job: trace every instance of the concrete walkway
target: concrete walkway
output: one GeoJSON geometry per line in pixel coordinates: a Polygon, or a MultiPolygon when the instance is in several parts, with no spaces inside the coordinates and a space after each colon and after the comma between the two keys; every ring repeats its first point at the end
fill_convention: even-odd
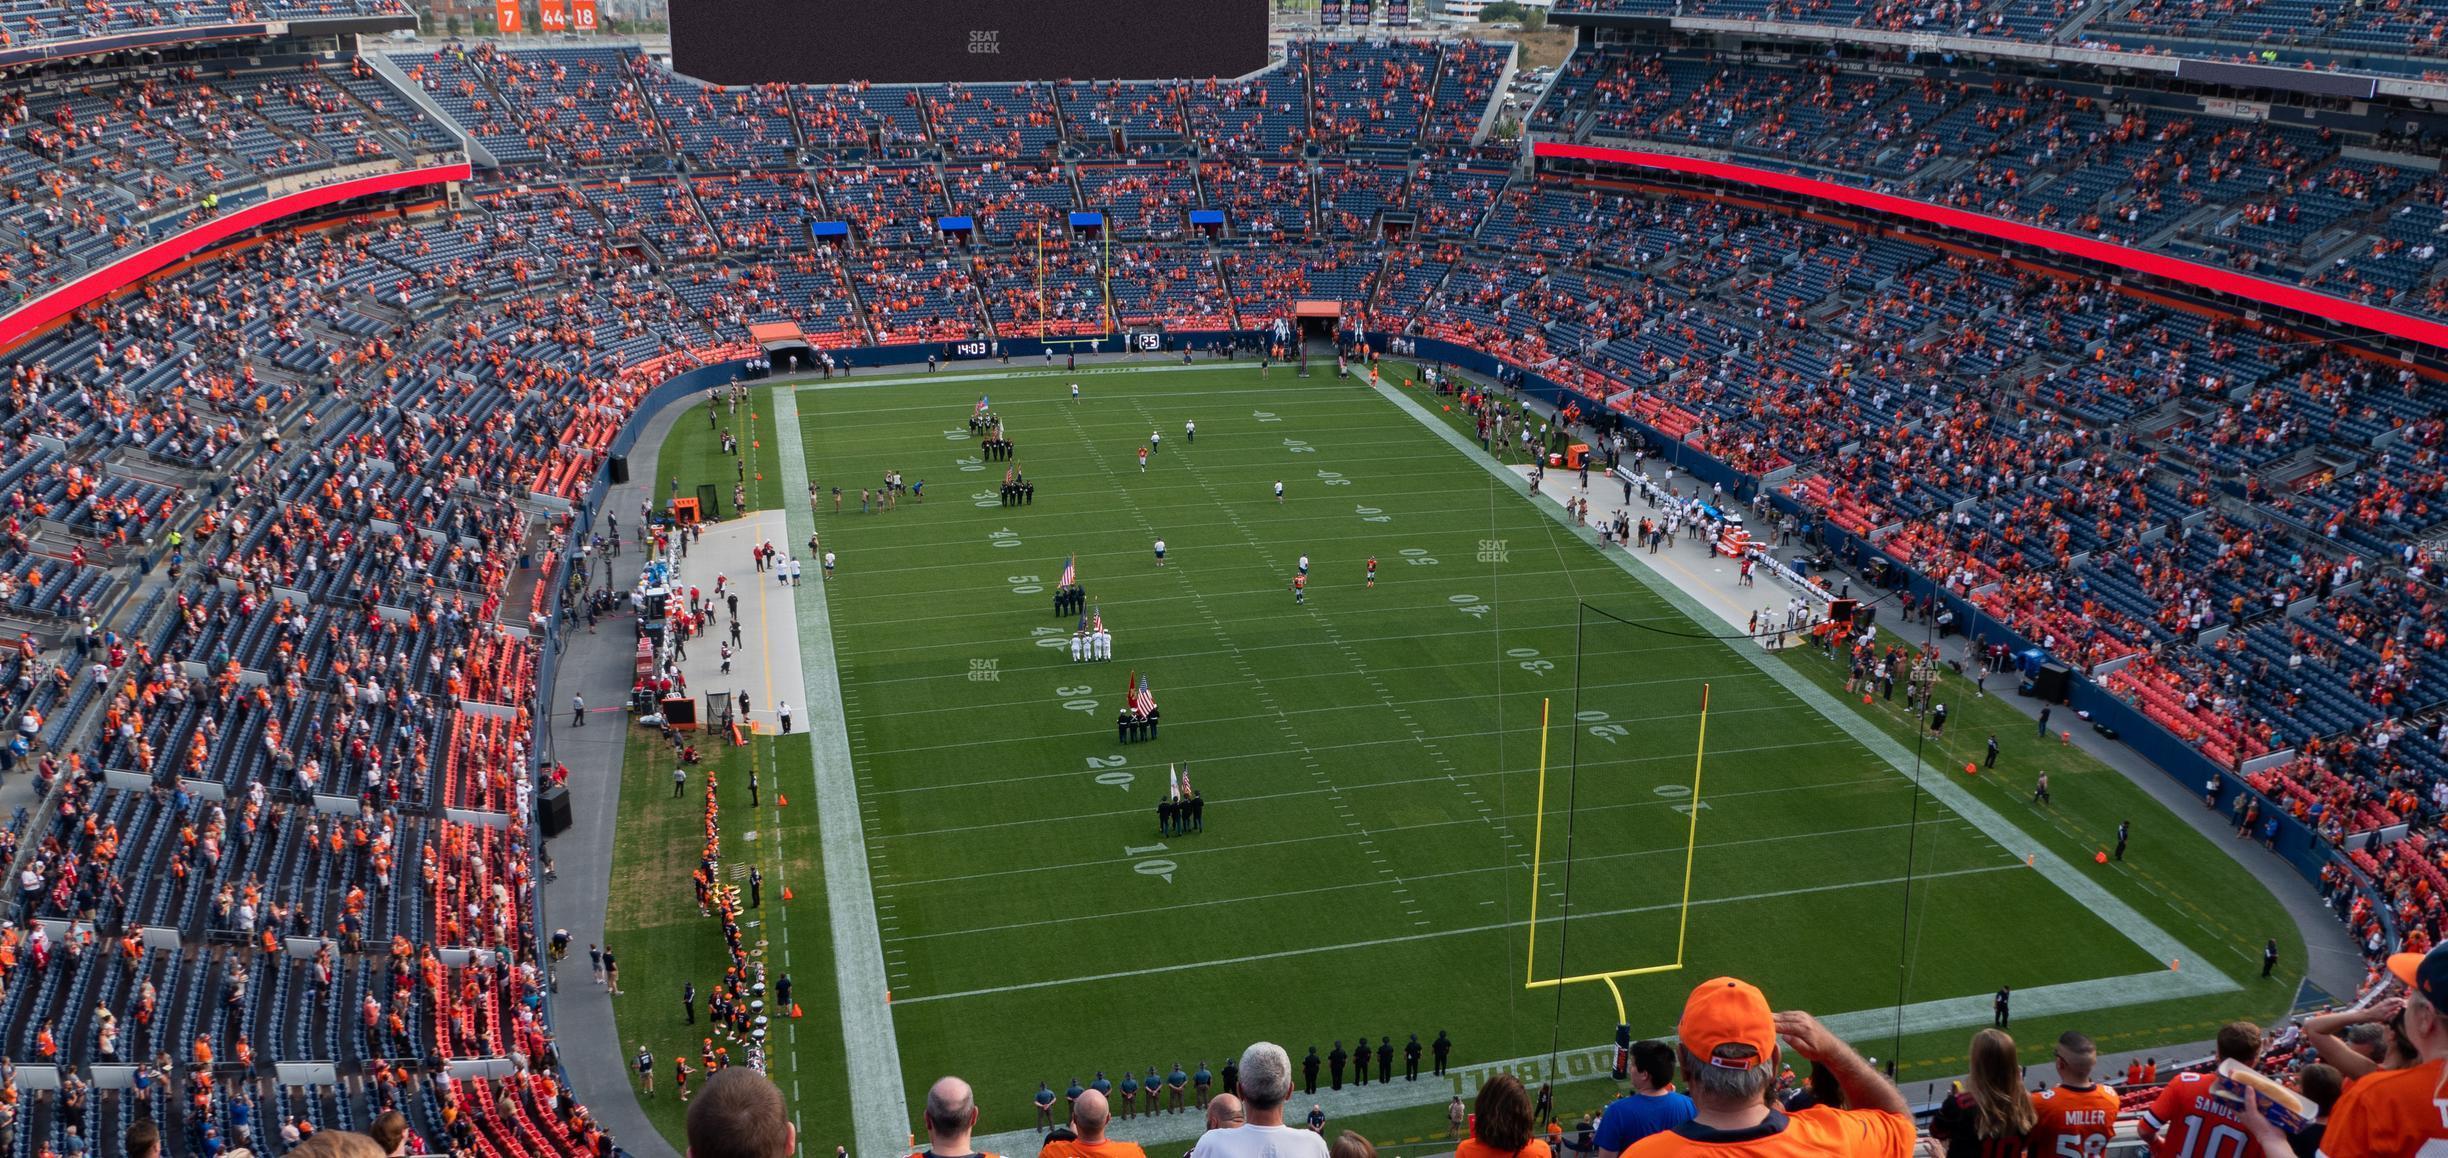
{"type": "MultiPolygon", "coordinates": [[[[565,985],[558,985],[551,1009],[557,1044],[575,1095],[612,1133],[622,1149],[639,1158],[680,1158],[639,1107],[626,1063],[633,1050],[619,1038],[608,992],[590,981],[582,947],[603,942],[627,732],[625,706],[633,675],[636,639],[633,621],[625,617],[605,621],[594,635],[582,628],[558,636],[562,652],[554,686],[544,693],[549,745],[542,757],[569,766],[572,828],[546,845],[558,872],[541,890],[545,930],[567,928],[573,943],[565,985]],[[590,707],[588,727],[572,727],[571,695],[582,695],[590,707]]],[[[621,517],[623,535],[635,535],[634,516],[654,480],[650,471],[639,471],[630,482],[608,489],[604,509],[621,517]]],[[[686,408],[677,405],[651,421],[640,440],[638,459],[645,462],[686,408]]],[[[633,583],[645,558],[633,549],[611,561],[611,570],[621,584],[633,583]]]]}

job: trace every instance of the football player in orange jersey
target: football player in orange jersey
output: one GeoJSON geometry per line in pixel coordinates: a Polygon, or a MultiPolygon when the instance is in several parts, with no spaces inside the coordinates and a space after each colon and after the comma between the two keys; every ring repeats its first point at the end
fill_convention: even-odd
{"type": "Polygon", "coordinates": [[[2058,1039],[2054,1058],[2060,1084],[2032,1095],[2038,1119],[2029,1137],[2028,1151],[2036,1158],[2101,1158],[2114,1132],[2121,1099],[2113,1088],[2093,1083],[2091,1076],[2098,1059],[2095,1044],[2084,1034],[2068,1031],[2058,1039]]]}

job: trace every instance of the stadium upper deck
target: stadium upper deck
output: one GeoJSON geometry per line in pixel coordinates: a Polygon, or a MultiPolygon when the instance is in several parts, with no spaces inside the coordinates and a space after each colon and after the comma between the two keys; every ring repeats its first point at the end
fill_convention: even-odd
{"type": "MultiPolygon", "coordinates": [[[[128,1057],[168,1052],[188,1128],[300,1115],[343,1126],[397,1103],[427,1139],[463,1134],[486,1153],[575,1153],[593,1127],[556,1115],[552,1074],[454,1088],[410,1075],[395,1059],[546,1056],[523,826],[529,727],[537,658],[528,629],[551,595],[513,591],[510,558],[573,550],[553,507],[584,495],[618,426],[647,387],[679,369],[749,351],[747,325],[789,319],[829,348],[1112,330],[1256,330],[1303,298],[1336,299],[1373,334],[1442,338],[1495,355],[1730,465],[2080,666],[2133,662],[2099,678],[2218,764],[2293,750],[2253,783],[2327,837],[2442,815],[2448,767],[2426,713],[2448,701],[2448,615],[2419,542],[2447,522],[2437,386],[2421,373],[2112,285],[1688,194],[1665,199],[1527,171],[1482,138],[1510,58],[1482,44],[1299,44],[1285,67],[1245,82],[708,90],[623,48],[411,50],[395,62],[457,126],[440,124],[362,61],[36,71],[6,94],[8,200],[0,266],[28,294],[229,214],[250,189],[449,153],[461,128],[509,170],[448,208],[269,234],[88,308],[9,353],[0,424],[9,441],[0,609],[39,638],[12,655],[9,717],[36,710],[56,806],[12,830],[36,879],[20,915],[100,914],[170,931],[177,950],[98,942],[0,981],[0,1053],[99,1058],[110,1006],[156,1009],[145,1039],[112,1038],[128,1057]],[[337,1060],[352,1083],[310,1095],[195,1065],[199,1039],[219,1058],[337,1060]],[[132,550],[176,526],[188,537],[179,577],[130,608],[132,550]],[[286,929],[335,951],[251,966],[229,946],[286,929]],[[118,635],[75,652],[79,617],[112,611],[118,635]],[[1115,246],[1070,231],[1069,212],[1104,212],[1115,246]],[[812,245],[806,225],[848,221],[840,249],[812,245]],[[509,1092],[505,1115],[450,1112],[509,1092]],[[282,1017],[307,994],[323,1015],[282,1017]]],[[[1587,46],[1530,118],[1542,133],[1700,149],[2249,268],[2433,317],[2448,316],[2433,248],[2444,220],[2435,140],[2385,139],[2380,126],[2207,118],[2192,94],[2133,94],[2112,108],[2070,82],[1994,81],[1587,46]]],[[[2353,919],[2435,938],[2448,914],[2424,845],[2409,840],[2358,866],[2394,891],[2353,919]]],[[[37,1104],[20,1136],[61,1139],[65,1118],[37,1104]]]]}

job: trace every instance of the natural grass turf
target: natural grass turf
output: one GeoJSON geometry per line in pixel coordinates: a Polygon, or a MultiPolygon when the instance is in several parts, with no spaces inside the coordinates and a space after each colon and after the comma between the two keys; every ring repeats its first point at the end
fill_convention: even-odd
{"type": "MultiPolygon", "coordinates": [[[[699,734],[703,763],[692,771],[684,797],[672,799],[670,750],[652,732],[632,731],[622,778],[607,936],[621,958],[624,996],[614,1001],[626,1062],[643,1041],[655,1056],[657,1096],[640,1100],[648,1116],[676,1149],[684,1149],[683,1105],[672,1090],[672,1057],[684,1048],[694,1061],[706,1027],[707,1000],[728,962],[717,920],[697,910],[690,876],[704,847],[703,774],[713,773],[720,787],[725,869],[743,888],[746,867],[755,863],[764,875],[764,907],[749,913],[743,927],[751,945],[762,939],[770,978],[788,973],[805,1017],[793,1022],[784,1010],[771,1010],[769,1069],[789,1098],[808,1152],[819,1153],[850,1141],[845,1061],[813,799],[777,802],[813,779],[808,745],[764,735],[736,748],[709,732],[699,734]],[[678,1000],[684,980],[698,986],[698,1023],[686,1025],[678,1000]],[[751,810],[745,786],[751,761],[758,763],[762,807],[751,810]],[[786,883],[796,899],[782,899],[786,883]]],[[[702,403],[681,415],[658,455],[656,482],[679,476],[684,496],[700,481],[723,483],[727,511],[734,460],[720,454],[718,434],[708,430],[702,403]]],[[[770,390],[754,391],[756,419],[765,439],[768,476],[756,502],[765,506],[780,502],[779,473],[771,468],[771,416],[762,409],[770,390]]],[[[749,406],[732,416],[726,403],[723,416],[748,444],[749,406]]],[[[587,984],[584,961],[562,971],[565,984],[587,984]]],[[[630,620],[614,619],[604,630],[630,630],[630,620]]]]}
{"type": "MultiPolygon", "coordinates": [[[[907,1084],[913,1095],[946,1071],[975,1080],[995,1130],[1021,1125],[1034,1082],[1221,1061],[1255,1037],[1289,1046],[1447,1029],[1472,1064],[1604,1040],[1616,1016],[1602,986],[1524,991],[1540,700],[1556,705],[1555,744],[1580,744],[1579,780],[1566,750],[1552,753],[1546,838],[1570,837],[1570,919],[1541,925],[1539,974],[1671,962],[1688,819],[1672,810],[1691,775],[1699,684],[1712,686],[1709,753],[1683,969],[1621,982],[1637,1033],[1665,1033],[1688,986],[1717,971],[1759,980],[1781,1005],[1833,1012],[2165,968],[1931,798],[1915,804],[1909,783],[1712,640],[1650,591],[1382,400],[1348,382],[1237,370],[1095,373],[801,392],[810,479],[854,491],[893,468],[928,482],[929,501],[881,514],[817,514],[842,571],[828,588],[907,1084]],[[1073,666],[1046,595],[1069,554],[1117,638],[1113,663],[1073,666]],[[1038,490],[1034,506],[1002,509],[991,492],[1006,464],[976,462],[964,422],[979,392],[991,392],[1038,490]],[[1210,801],[1205,835],[1158,837],[1153,813],[1169,762],[1187,762],[1210,801]],[[1117,746],[1111,720],[1130,669],[1149,673],[1168,720],[1158,742],[1117,746]],[[1580,633],[1582,701],[1571,699],[1576,609],[1583,600],[1640,625],[1580,633]],[[1295,608],[1287,584],[1299,554],[1313,560],[1309,604],[1295,608]],[[1134,455],[1154,427],[1166,440],[1144,475],[1134,455]],[[1906,848],[1919,881],[1904,925],[1906,848]],[[1163,536],[1171,565],[1155,568],[1149,542],[1163,536]],[[1381,564],[1376,588],[1360,584],[1370,554],[1381,564]]],[[[2057,774],[2066,827],[2008,810],[2035,837],[2084,856],[2099,815],[2131,808],[2160,891],[2133,874],[2109,886],[2189,944],[2286,929],[2275,904],[2246,875],[2106,772],[2057,774]]],[[[2080,1021],[2095,1036],[2198,1040],[2205,1021],[2277,1013],[2291,987],[2253,984],[2240,994],[2101,1011],[2080,1021]]],[[[1960,1057],[1964,1031],[1904,1038],[1906,1073],[1960,1057]]],[[[1541,916],[1560,912],[1565,853],[1548,849],[1541,916]]],[[[2254,975],[2228,946],[2216,962],[2239,980],[2254,975]]],[[[1952,731],[1991,726],[1967,703],[1952,731]]],[[[2017,1026],[2034,1043],[2066,1026],[2017,1026]]]]}

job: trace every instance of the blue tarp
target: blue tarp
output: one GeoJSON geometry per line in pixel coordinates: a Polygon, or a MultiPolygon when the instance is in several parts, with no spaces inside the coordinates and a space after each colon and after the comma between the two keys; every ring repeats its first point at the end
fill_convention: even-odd
{"type": "Polygon", "coordinates": [[[813,238],[820,239],[835,237],[847,237],[849,232],[848,223],[840,221],[819,221],[811,224],[811,233],[813,238]]]}
{"type": "Polygon", "coordinates": [[[1211,210],[1192,210],[1189,215],[1189,220],[1192,225],[1211,225],[1222,226],[1225,222],[1225,216],[1221,211],[1211,210]]]}
{"type": "Polygon", "coordinates": [[[1104,215],[1099,212],[1071,212],[1069,216],[1069,222],[1072,227],[1077,228],[1102,227],[1104,223],[1104,215]]]}
{"type": "Polygon", "coordinates": [[[939,229],[945,232],[965,232],[974,230],[974,224],[972,218],[967,216],[947,216],[939,219],[938,223],[939,229]]]}

